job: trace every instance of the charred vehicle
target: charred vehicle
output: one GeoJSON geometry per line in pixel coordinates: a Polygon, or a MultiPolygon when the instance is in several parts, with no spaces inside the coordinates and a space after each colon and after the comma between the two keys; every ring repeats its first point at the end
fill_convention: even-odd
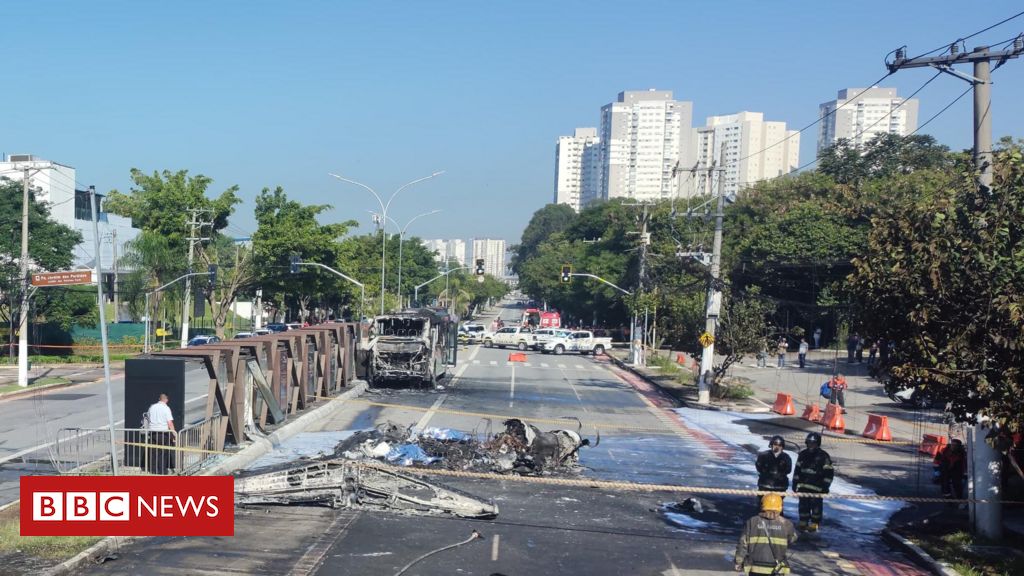
{"type": "Polygon", "coordinates": [[[433,385],[445,375],[448,366],[454,366],[456,362],[458,325],[456,320],[442,310],[425,309],[414,309],[375,318],[369,346],[369,380],[371,385],[396,384],[433,385]]]}

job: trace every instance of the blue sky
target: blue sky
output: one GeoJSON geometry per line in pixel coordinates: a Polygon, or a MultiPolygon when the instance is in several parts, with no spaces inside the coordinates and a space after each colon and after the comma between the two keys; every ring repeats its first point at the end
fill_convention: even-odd
{"type": "MultiPolygon", "coordinates": [[[[280,185],[302,202],[333,204],[329,220],[359,219],[364,232],[371,227],[366,210],[378,206],[368,192],[328,177],[334,171],[388,194],[403,183],[441,169],[445,175],[407,189],[395,200],[390,215],[401,221],[433,208],[443,213],[418,220],[409,231],[422,237],[500,237],[515,243],[532,212],[552,199],[555,139],[578,126],[597,126],[599,109],[621,90],[672,89],[678,99],[694,101],[694,124],[703,124],[705,116],[753,110],[798,129],[816,119],[818,103],[834,98],[839,88],[864,86],[884,75],[883,57],[905,43],[910,54],[927,51],[1020,11],[1020,2],[886,1],[833,2],[531,1],[506,2],[378,1],[268,1],[83,2],[5,2],[0,40],[7,84],[0,92],[0,152],[33,154],[76,167],[78,182],[102,190],[129,188],[129,168],[187,170],[214,178],[214,192],[238,183],[244,200],[229,230],[239,235],[255,229],[252,200],[262,187],[280,185]]],[[[1010,62],[993,77],[994,135],[1024,136],[1024,112],[1017,103],[1024,90],[1024,59],[1010,62]]],[[[971,146],[971,98],[965,97],[925,130],[955,149],[971,146]]],[[[920,93],[922,122],[964,90],[966,83],[945,75],[920,93]]],[[[883,83],[909,95],[932,75],[928,70],[901,71],[883,83]]],[[[1024,16],[968,42],[968,47],[1011,38],[1024,29],[1024,16]]],[[[802,134],[801,163],[812,159],[816,130],[802,134]]]]}

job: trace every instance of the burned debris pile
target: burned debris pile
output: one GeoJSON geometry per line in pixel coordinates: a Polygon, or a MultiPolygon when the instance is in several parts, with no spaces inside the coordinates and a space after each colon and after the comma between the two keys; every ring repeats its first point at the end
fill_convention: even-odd
{"type": "Polygon", "coordinates": [[[558,474],[572,474],[580,472],[579,449],[590,444],[589,439],[583,439],[578,430],[555,430],[542,433],[537,427],[518,419],[504,420],[505,431],[495,434],[482,434],[480,439],[475,435],[449,429],[428,428],[416,433],[389,422],[367,431],[360,431],[337,445],[334,456],[354,460],[371,459],[397,465],[479,472],[507,473],[525,475],[558,474]]]}

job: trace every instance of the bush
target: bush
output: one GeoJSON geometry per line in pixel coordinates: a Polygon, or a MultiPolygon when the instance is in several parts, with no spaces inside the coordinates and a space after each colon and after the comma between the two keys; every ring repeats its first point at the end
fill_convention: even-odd
{"type": "Polygon", "coordinates": [[[711,394],[713,398],[721,400],[739,400],[748,398],[754,395],[754,391],[750,385],[749,380],[737,378],[726,378],[712,384],[711,394]]]}

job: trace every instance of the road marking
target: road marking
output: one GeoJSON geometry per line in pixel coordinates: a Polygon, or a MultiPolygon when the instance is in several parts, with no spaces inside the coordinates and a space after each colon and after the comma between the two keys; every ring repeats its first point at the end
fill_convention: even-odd
{"type": "Polygon", "coordinates": [[[289,572],[289,576],[307,576],[314,573],[321,565],[325,556],[336,543],[347,534],[347,528],[360,516],[359,512],[342,511],[320,537],[311,545],[306,550],[289,572]]]}
{"type": "Polygon", "coordinates": [[[539,365],[543,368],[549,368],[549,365],[546,363],[542,363],[539,365]]]}
{"type": "Polygon", "coordinates": [[[532,365],[532,363],[526,362],[522,364],[526,367],[531,367],[532,365]]]}
{"type": "MultiPolygon", "coordinates": [[[[58,442],[55,440],[50,442],[45,443],[19,451],[13,454],[0,459],[0,465],[19,458],[25,455],[44,448],[48,448],[58,442]]],[[[183,402],[186,404],[192,403],[206,398],[209,394],[202,395],[183,402]]],[[[77,434],[71,439],[90,433],[93,429],[88,429],[77,434]]],[[[122,419],[115,422],[113,426],[117,427],[126,421],[122,419]]],[[[107,428],[107,426],[98,426],[94,428],[107,428]]]]}
{"type": "Polygon", "coordinates": [[[510,363],[512,366],[512,372],[510,384],[509,404],[509,408],[513,407],[514,400],[515,380],[515,363],[510,363]]]}
{"type": "Polygon", "coordinates": [[[496,366],[497,365],[497,361],[496,361],[493,360],[488,363],[492,366],[496,366]]]}
{"type": "Polygon", "coordinates": [[[413,428],[414,432],[422,431],[441,405],[443,404],[447,397],[447,394],[441,394],[433,404],[429,410],[424,414],[413,428]]]}
{"type": "Polygon", "coordinates": [[[583,365],[579,364],[576,364],[574,367],[579,370],[583,370],[585,369],[583,365]]]}
{"type": "Polygon", "coordinates": [[[492,540],[491,557],[491,561],[497,561],[499,554],[500,538],[500,534],[495,534],[492,540]]]}
{"type": "Polygon", "coordinates": [[[566,367],[566,365],[564,364],[558,364],[558,368],[563,369],[567,368],[566,367]]]}
{"type": "Polygon", "coordinates": [[[481,361],[473,359],[475,360],[472,360],[472,364],[477,365],[481,363],[479,362],[481,361]]]}

